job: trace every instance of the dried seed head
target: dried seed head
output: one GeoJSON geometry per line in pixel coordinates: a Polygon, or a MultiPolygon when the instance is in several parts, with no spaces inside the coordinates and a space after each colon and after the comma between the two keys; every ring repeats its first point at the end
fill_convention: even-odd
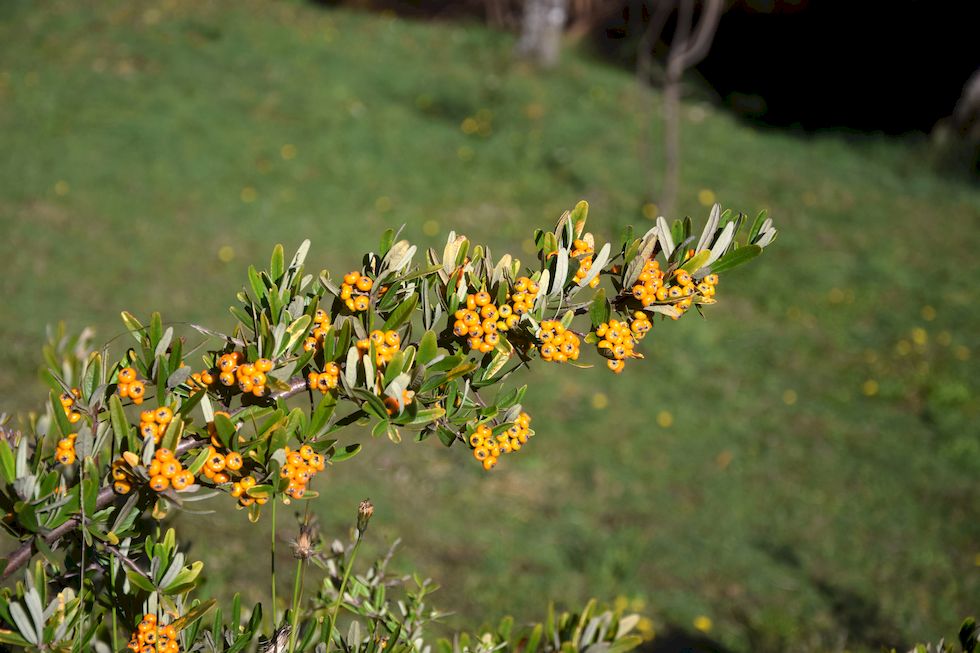
{"type": "Polygon", "coordinates": [[[366,530],[374,511],[373,503],[369,499],[365,499],[360,502],[358,509],[357,527],[358,533],[358,537],[362,536],[366,530]]]}

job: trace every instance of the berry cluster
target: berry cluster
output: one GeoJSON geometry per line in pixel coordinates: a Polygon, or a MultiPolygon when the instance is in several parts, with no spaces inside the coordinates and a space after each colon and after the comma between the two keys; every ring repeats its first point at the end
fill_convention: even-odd
{"type": "Polygon", "coordinates": [[[719,278],[717,274],[712,273],[705,276],[696,286],[697,293],[706,299],[713,299],[716,293],[716,285],[718,284],[719,278]]]}
{"type": "Polygon", "coordinates": [[[353,312],[366,311],[370,304],[369,293],[373,287],[373,280],[366,276],[362,275],[356,270],[344,275],[340,297],[345,303],[348,309],[353,312]]]}
{"type": "Polygon", "coordinates": [[[326,335],[329,329],[331,321],[328,313],[324,310],[318,308],[315,312],[313,319],[313,326],[308,337],[304,340],[303,351],[315,351],[318,346],[322,345],[323,339],[326,335]]]}
{"type": "Polygon", "coordinates": [[[66,437],[61,439],[57,442],[56,449],[55,458],[57,462],[65,466],[73,464],[76,460],[75,443],[77,437],[77,433],[71,433],[66,437]]]}
{"type": "Polygon", "coordinates": [[[73,409],[76,400],[80,398],[81,394],[78,388],[71,388],[70,392],[61,393],[59,400],[70,423],[74,424],[81,420],[81,413],[73,409]]]}
{"type": "Polygon", "coordinates": [[[222,385],[229,387],[236,384],[243,393],[250,393],[258,397],[265,395],[267,379],[266,373],[272,370],[273,366],[272,361],[266,358],[259,358],[253,363],[243,362],[244,356],[239,352],[231,352],[218,358],[219,380],[222,385]]]}
{"type": "MultiPolygon", "coordinates": [[[[208,455],[202,470],[204,476],[214,484],[219,485],[227,483],[231,480],[230,474],[241,470],[244,463],[244,458],[239,453],[232,451],[223,453],[212,444],[209,448],[208,455]]],[[[214,436],[211,437],[213,442],[214,436]]]]}
{"type": "Polygon", "coordinates": [[[173,411],[168,407],[164,406],[153,410],[145,410],[140,413],[140,418],[139,433],[144,440],[151,437],[153,438],[155,444],[159,444],[162,438],[173,418],[173,411]]]}
{"type": "Polygon", "coordinates": [[[145,385],[143,381],[137,379],[137,375],[136,370],[130,367],[123,367],[118,374],[117,390],[120,398],[129,398],[135,406],[142,403],[145,395],[145,385]]]}
{"type": "Polygon", "coordinates": [[[149,487],[157,492],[162,492],[172,486],[177,491],[181,491],[194,483],[194,475],[189,471],[184,469],[180,461],[176,458],[171,450],[164,448],[155,450],[154,458],[147,469],[150,477],[149,487]]]}
{"type": "Polygon", "coordinates": [[[231,495],[238,500],[240,507],[247,507],[255,503],[259,505],[263,505],[269,500],[265,497],[260,497],[254,498],[248,495],[248,489],[256,485],[256,479],[250,475],[246,475],[239,480],[234,482],[232,486],[231,495]]]}
{"type": "Polygon", "coordinates": [[[666,301],[668,292],[664,284],[664,274],[660,267],[659,262],[653,259],[647,259],[637,279],[637,283],[631,289],[632,296],[639,301],[644,308],[658,301],[666,301]]]}
{"type": "Polygon", "coordinates": [[[642,340],[652,327],[652,323],[650,320],[648,315],[643,311],[635,311],[632,319],[629,324],[631,333],[636,341],[642,340]]]}
{"type": "Polygon", "coordinates": [[[131,491],[132,487],[131,483],[132,479],[130,471],[129,464],[122,458],[112,461],[111,470],[111,474],[114,481],[113,488],[118,494],[125,495],[131,491]]]}
{"type": "Polygon", "coordinates": [[[469,442],[474,458],[482,463],[484,469],[489,471],[495,467],[501,455],[519,451],[522,447],[533,434],[529,427],[531,417],[525,412],[521,412],[513,425],[503,432],[494,437],[490,427],[485,423],[478,425],[476,429],[469,437],[469,442]]]}
{"type": "Polygon", "coordinates": [[[466,308],[457,310],[454,315],[453,333],[457,336],[466,338],[470,350],[485,353],[492,351],[500,339],[499,331],[502,323],[505,331],[518,320],[511,307],[506,305],[499,310],[492,302],[490,294],[485,291],[481,291],[466,296],[466,308]]]}
{"type": "Polygon", "coordinates": [[[323,394],[327,394],[328,392],[337,388],[339,383],[340,366],[334,362],[330,362],[325,365],[323,372],[319,372],[311,371],[308,375],[308,383],[310,388],[318,390],[323,394]]]}
{"type": "Polygon", "coordinates": [[[192,389],[197,388],[206,388],[214,384],[216,379],[210,370],[203,370],[199,372],[192,373],[188,384],[192,389]]]}
{"type": "MultiPolygon", "coordinates": [[[[582,257],[579,261],[579,267],[575,274],[574,280],[576,284],[581,285],[585,278],[591,270],[593,261],[594,247],[588,242],[581,239],[577,239],[573,241],[573,248],[569,255],[573,257],[582,257]]],[[[589,286],[593,288],[599,284],[600,280],[598,275],[589,282],[589,286]]]]}
{"type": "Polygon", "coordinates": [[[513,288],[515,292],[510,294],[509,299],[512,305],[513,314],[519,316],[531,310],[538,295],[540,289],[538,284],[534,281],[527,277],[519,277],[515,282],[513,288]]]}
{"type": "Polygon", "coordinates": [[[179,653],[180,649],[176,629],[171,625],[163,626],[158,624],[156,614],[145,614],[135,630],[132,634],[131,639],[127,646],[129,650],[139,653],[179,653]]]}
{"type": "Polygon", "coordinates": [[[302,445],[298,451],[293,451],[289,447],[285,447],[286,461],[280,472],[280,477],[289,479],[285,494],[296,499],[300,498],[305,494],[307,485],[318,472],[325,470],[325,462],[323,456],[316,453],[310,445],[302,445]]]}
{"type": "Polygon", "coordinates": [[[375,362],[379,367],[391,361],[400,348],[400,336],[397,332],[392,330],[388,331],[375,330],[370,333],[369,338],[358,340],[356,344],[358,350],[362,356],[369,351],[372,343],[374,344],[376,353],[375,362]]]}
{"type": "Polygon", "coordinates": [[[624,369],[626,358],[642,358],[642,355],[634,351],[636,343],[642,336],[638,337],[634,333],[645,334],[649,329],[649,319],[639,311],[636,312],[643,317],[636,316],[633,322],[636,326],[637,332],[632,331],[631,325],[612,319],[598,326],[595,333],[599,339],[597,345],[599,353],[608,359],[607,364],[608,368],[618,374],[624,369]]]}
{"type": "Polygon", "coordinates": [[[580,352],[580,339],[577,334],[569,330],[558,320],[545,320],[540,323],[540,329],[537,336],[541,343],[540,352],[542,360],[559,363],[578,360],[580,352]]]}

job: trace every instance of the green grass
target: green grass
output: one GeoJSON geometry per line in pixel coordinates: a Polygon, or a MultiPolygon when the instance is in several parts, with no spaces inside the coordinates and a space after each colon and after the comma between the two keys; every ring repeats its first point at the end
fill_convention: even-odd
{"type": "MultiPolygon", "coordinates": [[[[712,618],[711,637],[737,651],[860,651],[951,633],[980,597],[980,515],[976,494],[980,465],[976,360],[980,315],[975,305],[980,191],[930,173],[917,146],[881,139],[854,144],[835,136],[800,137],[750,129],[711,107],[691,104],[684,111],[682,212],[704,219],[697,192],[710,189],[726,207],[771,211],[783,233],[757,264],[725,276],[706,318],[658,325],[643,345],[648,357],[614,379],[604,370],[538,369],[524,378],[538,435],[529,447],[486,476],[462,450],[378,441],[318,482],[320,519],[331,537],[351,524],[358,500],[369,495],[378,506],[371,534],[375,547],[402,536],[401,568],[416,568],[443,584],[437,602],[458,612],[449,624],[468,627],[512,612],[520,619],[540,618],[549,598],[571,604],[590,596],[640,598],[659,625],[691,630],[698,614],[712,618]]],[[[519,255],[530,233],[582,198],[590,200],[596,237],[613,238],[628,223],[646,223],[636,145],[641,127],[660,139],[659,124],[640,112],[630,76],[574,51],[550,74],[511,65],[511,38],[474,27],[416,23],[295,4],[246,2],[7,2],[0,11],[0,245],[0,343],[0,411],[38,407],[43,387],[35,381],[45,324],[94,325],[103,340],[120,334],[119,310],[223,327],[248,262],[266,260],[273,243],[313,239],[312,265],[345,272],[388,226],[404,224],[411,240],[434,246],[452,229],[519,255]],[[482,111],[491,128],[485,135],[464,135],[460,123],[482,111]]],[[[222,510],[218,518],[180,517],[198,534],[193,551],[207,559],[210,593],[265,597],[267,522],[250,529],[244,514],[222,510]]]]}

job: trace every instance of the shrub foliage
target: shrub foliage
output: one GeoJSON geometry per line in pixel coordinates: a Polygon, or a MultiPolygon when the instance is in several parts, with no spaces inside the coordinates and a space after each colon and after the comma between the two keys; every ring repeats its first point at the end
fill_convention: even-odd
{"type": "Polygon", "coordinates": [[[0,643],[33,651],[326,651],[491,650],[620,652],[636,646],[636,616],[588,604],[580,613],[550,614],[544,624],[517,626],[509,617],[492,630],[429,643],[425,627],[440,615],[428,606],[431,581],[390,575],[387,556],[358,573],[352,571],[373,510],[367,501],[360,506],[351,542],[325,544],[307,510],[292,550],[296,561],[294,591],[281,611],[272,580],[271,609],[243,606],[237,597],[228,611],[193,596],[204,564],[184,556],[177,533],[162,524],[173,510],[193,511],[194,502],[223,493],[254,521],[269,511],[275,529],[276,504],[315,499],[314,480],[326,468],[358,454],[362,443],[341,444],[336,433],[348,425],[369,425],[372,436],[399,441],[408,434],[420,441],[433,435],[488,470],[528,444],[535,432],[521,402],[527,386],[492,390],[518,369],[539,361],[578,367],[595,358],[619,374],[629,360],[643,358],[638,346],[656,322],[676,320],[715,302],[719,275],[757,256],[777,235],[765,213],[750,222],[715,205],[703,229],[695,232],[690,218],[669,224],[662,218],[643,235],[628,230],[615,247],[585,231],[588,205],[582,202],[561,217],[554,230],[535,232],[536,262],[527,268],[509,254],[495,259],[488,248],[451,233],[443,250],[423,253],[389,229],[359,269],[336,277],[304,270],[308,240],[287,264],[282,246],[276,246],[267,270],[248,269],[248,280],[230,310],[237,323],[227,335],[195,324],[180,335],[155,312],[145,325],[129,312],[121,314],[132,341],[122,354],[91,347],[91,333],[72,336],[56,330],[44,352],[50,396],[44,414],[0,431],[0,503],[3,527],[17,546],[3,562],[2,578],[13,582],[0,591],[0,643]],[[316,587],[305,588],[309,569],[319,569],[316,587]]]}

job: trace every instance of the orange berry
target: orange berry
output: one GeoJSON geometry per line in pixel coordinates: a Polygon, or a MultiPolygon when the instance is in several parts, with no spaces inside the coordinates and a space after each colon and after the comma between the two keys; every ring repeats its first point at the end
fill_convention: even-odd
{"type": "Polygon", "coordinates": [[[483,468],[487,471],[492,470],[496,466],[498,458],[495,456],[490,456],[482,461],[483,468]]]}
{"type": "Polygon", "coordinates": [[[159,408],[155,411],[154,416],[155,421],[161,424],[167,424],[172,421],[173,417],[173,411],[168,407],[164,406],[159,408]]]}
{"type": "Polygon", "coordinates": [[[234,452],[229,452],[225,457],[225,466],[228,470],[235,471],[240,470],[244,462],[241,454],[234,452]]]}
{"type": "Polygon", "coordinates": [[[181,470],[180,464],[172,460],[161,464],[160,471],[160,475],[164,476],[171,479],[177,475],[181,470]]]}
{"type": "Polygon", "coordinates": [[[256,370],[263,373],[270,372],[273,368],[273,362],[269,359],[265,358],[261,358],[256,361],[254,365],[256,370]]]}
{"type": "Polygon", "coordinates": [[[170,485],[170,481],[167,477],[160,475],[155,475],[150,480],[150,488],[158,492],[161,492],[167,489],[170,485]]]}
{"type": "Polygon", "coordinates": [[[204,466],[215,473],[220,472],[225,469],[226,463],[225,455],[215,452],[209,456],[204,466]]]}
{"type": "Polygon", "coordinates": [[[353,307],[355,311],[366,311],[369,307],[370,303],[368,297],[362,295],[353,300],[353,307]]]}
{"type": "Polygon", "coordinates": [[[373,286],[373,282],[370,278],[365,276],[361,276],[355,283],[357,289],[363,292],[366,292],[371,290],[373,286]]]}
{"type": "Polygon", "coordinates": [[[127,384],[131,383],[136,380],[137,376],[135,369],[128,367],[124,367],[119,371],[118,378],[119,383],[123,383],[127,384]]]}
{"type": "Polygon", "coordinates": [[[179,491],[185,489],[194,483],[194,476],[190,471],[184,470],[174,476],[171,482],[175,490],[179,491]]]}

